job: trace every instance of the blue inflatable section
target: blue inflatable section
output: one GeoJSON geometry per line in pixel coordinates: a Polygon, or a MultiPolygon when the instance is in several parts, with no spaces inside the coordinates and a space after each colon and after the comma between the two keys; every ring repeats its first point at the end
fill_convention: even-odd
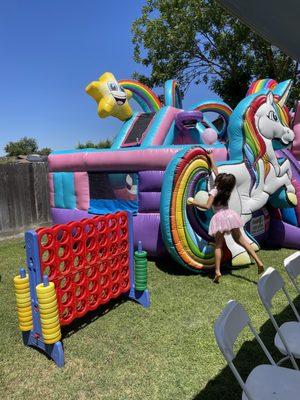
{"type": "Polygon", "coordinates": [[[284,187],[282,187],[269,197],[269,202],[274,208],[278,208],[282,209],[283,208],[288,208],[292,206],[290,205],[286,195],[286,191],[284,187]]]}
{"type": "Polygon", "coordinates": [[[152,140],[155,138],[157,131],[162,123],[165,117],[168,107],[162,107],[157,113],[154,118],[154,119],[151,124],[151,126],[147,134],[142,143],[141,148],[143,148],[151,146],[152,140]]]}
{"type": "Polygon", "coordinates": [[[74,184],[74,172],[60,172],[53,174],[54,192],[54,199],[55,207],[62,208],[75,209],[76,207],[75,185],[74,184]]]}
{"type": "Polygon", "coordinates": [[[285,209],[281,209],[282,217],[283,221],[288,223],[294,226],[298,226],[298,222],[295,210],[294,208],[283,208],[285,209]]]}
{"type": "Polygon", "coordinates": [[[137,201],[123,200],[119,200],[91,199],[90,202],[90,207],[88,211],[89,213],[96,214],[101,214],[114,213],[120,211],[128,211],[132,213],[134,215],[136,215],[138,211],[138,205],[137,201]]]}

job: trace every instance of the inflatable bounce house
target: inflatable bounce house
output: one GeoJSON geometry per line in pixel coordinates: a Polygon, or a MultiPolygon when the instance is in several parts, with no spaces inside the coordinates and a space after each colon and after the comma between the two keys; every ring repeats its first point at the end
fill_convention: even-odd
{"type": "MultiPolygon", "coordinates": [[[[300,170],[296,157],[300,157],[300,106],[293,115],[285,105],[291,86],[291,80],[279,83],[271,79],[265,79],[254,82],[245,97],[234,110],[221,101],[203,101],[183,109],[179,88],[174,80],[166,81],[164,92],[164,105],[150,88],[136,81],[130,80],[117,81],[113,75],[107,72],[86,87],[86,91],[97,103],[98,113],[101,118],[112,116],[124,122],[110,149],[92,149],[56,151],[49,156],[49,175],[52,219],[55,224],[62,223],[119,211],[130,211],[133,215],[134,241],[141,240],[145,249],[153,257],[168,252],[177,263],[195,272],[214,267],[214,241],[207,233],[212,211],[203,212],[194,207],[187,207],[187,198],[209,191],[214,179],[205,149],[212,149],[220,172],[229,172],[235,175],[237,184],[231,197],[229,206],[240,214],[245,222],[244,235],[257,251],[262,242],[275,246],[299,248],[300,238],[300,209],[299,205],[300,187],[300,170]],[[218,114],[218,124],[209,121],[210,111],[218,114]],[[133,99],[138,103],[140,111],[133,112],[130,103],[133,99]],[[299,131],[295,140],[294,125],[299,131]],[[296,143],[293,156],[291,151],[293,143],[296,143]]],[[[230,235],[226,235],[224,260],[235,266],[250,264],[250,259],[244,249],[234,242],[230,235]]]]}

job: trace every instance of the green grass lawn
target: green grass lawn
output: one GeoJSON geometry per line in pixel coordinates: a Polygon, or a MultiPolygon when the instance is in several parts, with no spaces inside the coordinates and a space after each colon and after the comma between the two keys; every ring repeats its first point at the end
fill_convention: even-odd
{"type": "MultiPolygon", "coordinates": [[[[225,273],[219,285],[213,284],[209,276],[190,275],[174,271],[172,261],[162,262],[158,265],[149,262],[149,287],[151,295],[151,308],[145,309],[130,300],[109,308],[102,308],[88,317],[73,325],[64,333],[65,367],[59,368],[35,349],[24,346],[18,328],[12,279],[26,260],[22,240],[0,242],[0,273],[2,277],[0,284],[1,307],[0,311],[1,335],[0,358],[0,399],[23,399],[42,398],[46,400],[55,399],[103,399],[108,400],[123,399],[157,399],[180,400],[203,399],[207,400],[228,399],[233,400],[241,398],[241,391],[219,352],[213,335],[213,323],[228,300],[233,298],[243,303],[253,322],[277,360],[278,355],[273,346],[273,330],[259,301],[256,288],[257,274],[254,266],[225,273]]],[[[244,376],[258,363],[265,362],[251,336],[246,330],[237,344],[237,365],[244,376]]],[[[275,267],[286,276],[283,270],[283,260],[294,251],[284,250],[261,251],[260,254],[266,265],[275,267]]],[[[279,321],[291,317],[283,296],[279,295],[274,304],[274,310],[278,315],[279,321]]],[[[291,295],[295,298],[295,292],[288,282],[291,295]]]]}

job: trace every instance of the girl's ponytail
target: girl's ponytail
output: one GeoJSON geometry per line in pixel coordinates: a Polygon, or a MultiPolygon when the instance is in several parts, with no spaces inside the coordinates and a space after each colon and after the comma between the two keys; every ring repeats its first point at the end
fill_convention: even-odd
{"type": "Polygon", "coordinates": [[[214,198],[213,205],[216,206],[227,206],[230,197],[233,189],[234,189],[236,183],[236,179],[234,175],[225,173],[221,173],[216,177],[215,184],[218,192],[217,193],[216,197],[214,198]]]}

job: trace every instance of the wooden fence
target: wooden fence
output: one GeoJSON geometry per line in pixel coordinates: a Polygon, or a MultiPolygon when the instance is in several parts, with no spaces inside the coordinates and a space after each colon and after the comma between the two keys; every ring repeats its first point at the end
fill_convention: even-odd
{"type": "Polygon", "coordinates": [[[0,238],[12,236],[38,225],[48,224],[50,221],[49,190],[48,183],[48,170],[47,163],[20,163],[18,164],[0,164],[0,238]]]}

